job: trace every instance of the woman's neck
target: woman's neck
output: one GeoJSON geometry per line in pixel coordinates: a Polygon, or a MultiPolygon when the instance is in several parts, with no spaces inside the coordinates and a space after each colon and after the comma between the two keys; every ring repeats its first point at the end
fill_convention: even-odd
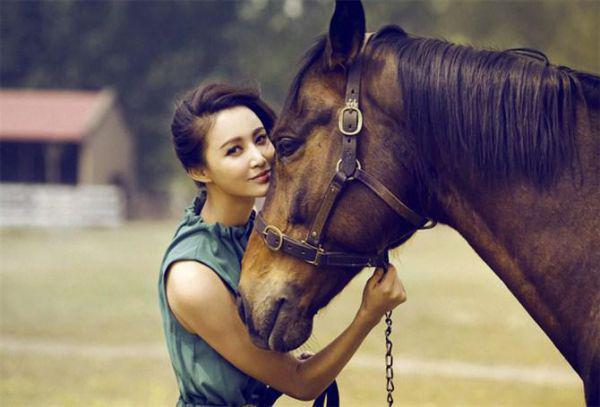
{"type": "Polygon", "coordinates": [[[205,202],[201,211],[201,216],[206,223],[219,223],[225,226],[236,226],[246,224],[254,207],[255,198],[251,197],[245,197],[233,196],[223,192],[209,189],[207,192],[207,197],[205,202]]]}

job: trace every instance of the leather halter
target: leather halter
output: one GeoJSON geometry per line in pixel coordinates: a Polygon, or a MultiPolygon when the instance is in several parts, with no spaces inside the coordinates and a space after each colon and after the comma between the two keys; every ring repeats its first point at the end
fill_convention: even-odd
{"type": "Polygon", "coordinates": [[[357,144],[363,122],[363,116],[359,107],[360,85],[362,61],[359,56],[349,69],[346,88],[345,105],[339,112],[338,130],[342,137],[342,150],[341,157],[336,166],[336,171],[321,202],[320,206],[305,240],[297,240],[286,235],[274,225],[268,225],[260,211],[255,220],[255,229],[263,238],[268,248],[275,251],[281,251],[315,266],[366,267],[386,267],[389,263],[388,250],[371,255],[326,251],[323,247],[323,231],[331,215],[333,207],[344,188],[350,182],[359,181],[369,188],[399,215],[414,227],[402,237],[407,236],[420,229],[428,229],[435,226],[436,222],[413,211],[398,198],[378,180],[363,170],[357,158],[357,144]]]}

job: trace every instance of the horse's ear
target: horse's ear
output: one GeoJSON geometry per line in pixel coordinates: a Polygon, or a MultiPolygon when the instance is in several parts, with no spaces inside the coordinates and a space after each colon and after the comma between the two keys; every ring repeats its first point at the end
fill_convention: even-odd
{"type": "Polygon", "coordinates": [[[336,0],[335,9],[330,24],[327,42],[327,50],[328,66],[333,67],[340,65],[348,65],[360,51],[362,46],[366,29],[364,9],[360,0],[352,0],[348,1],[340,0],[336,0]]]}

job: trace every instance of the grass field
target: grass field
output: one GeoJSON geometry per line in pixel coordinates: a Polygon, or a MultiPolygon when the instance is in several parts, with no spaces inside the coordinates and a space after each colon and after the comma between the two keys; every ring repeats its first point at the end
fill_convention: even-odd
{"type": "MultiPolygon", "coordinates": [[[[0,352],[1,358],[0,401],[2,405],[173,406],[177,396],[176,384],[164,346],[156,296],[157,271],[164,250],[174,229],[175,222],[138,222],[116,229],[0,230],[0,352]]],[[[396,389],[394,396],[396,405],[584,405],[580,380],[541,331],[498,279],[478,258],[460,237],[448,228],[439,227],[431,231],[422,232],[391,257],[402,275],[409,299],[393,313],[393,331],[396,389]]],[[[384,353],[384,328],[382,323],[371,334],[338,379],[343,406],[385,406],[384,353]]],[[[317,351],[343,330],[358,308],[363,285],[370,273],[364,270],[317,318],[313,336],[302,349],[317,351]]],[[[277,406],[311,405],[282,397],[277,406]]]]}

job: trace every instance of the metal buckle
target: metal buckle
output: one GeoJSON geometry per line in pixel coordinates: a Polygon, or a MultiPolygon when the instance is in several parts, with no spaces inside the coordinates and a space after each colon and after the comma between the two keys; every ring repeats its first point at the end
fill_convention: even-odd
{"type": "Polygon", "coordinates": [[[265,238],[264,239],[265,243],[269,249],[275,251],[279,251],[281,248],[283,244],[283,235],[282,231],[275,226],[271,225],[267,225],[269,226],[266,226],[263,233],[265,234],[265,238]],[[275,246],[271,246],[267,238],[268,236],[268,232],[271,231],[278,236],[279,240],[278,244],[275,246]]]}
{"type": "MultiPolygon", "coordinates": [[[[340,165],[342,161],[341,159],[337,161],[336,168],[336,172],[339,172],[340,170],[340,165]]],[[[358,169],[362,169],[362,167],[358,159],[356,159],[356,164],[358,169]]]]}
{"type": "Polygon", "coordinates": [[[315,266],[319,266],[321,260],[321,256],[325,253],[324,249],[321,247],[317,247],[316,250],[315,256],[313,260],[306,260],[306,262],[310,264],[315,266]]]}
{"type": "Polygon", "coordinates": [[[341,133],[345,135],[350,136],[358,134],[362,130],[363,120],[362,111],[358,107],[358,101],[355,99],[351,99],[346,102],[346,106],[339,111],[338,127],[341,133]],[[356,128],[354,131],[349,131],[345,130],[343,125],[344,113],[348,111],[355,111],[357,115],[357,119],[356,128]]]}

